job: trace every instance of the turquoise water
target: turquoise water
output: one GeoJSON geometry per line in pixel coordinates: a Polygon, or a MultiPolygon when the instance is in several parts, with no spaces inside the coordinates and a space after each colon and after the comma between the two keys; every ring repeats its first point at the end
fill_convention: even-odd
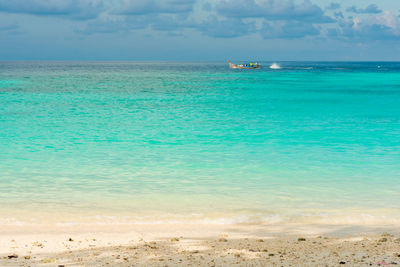
{"type": "Polygon", "coordinates": [[[82,222],[103,221],[132,223],[162,221],[196,221],[225,223],[242,222],[353,222],[357,223],[380,222],[400,222],[400,63],[353,63],[281,62],[281,70],[268,69],[269,61],[259,70],[230,70],[225,63],[51,62],[1,62],[0,67],[0,222],[82,222]]]}

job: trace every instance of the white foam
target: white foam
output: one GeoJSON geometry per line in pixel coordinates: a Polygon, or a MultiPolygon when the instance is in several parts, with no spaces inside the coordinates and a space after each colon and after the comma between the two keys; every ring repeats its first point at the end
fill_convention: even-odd
{"type": "Polygon", "coordinates": [[[271,64],[269,68],[272,69],[281,69],[281,67],[276,63],[272,63],[274,64],[271,64]]]}

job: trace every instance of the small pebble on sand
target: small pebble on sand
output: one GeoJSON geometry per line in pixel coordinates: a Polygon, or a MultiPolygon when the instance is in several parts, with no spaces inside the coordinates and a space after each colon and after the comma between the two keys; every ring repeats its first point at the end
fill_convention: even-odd
{"type": "Polygon", "coordinates": [[[42,263],[51,263],[55,262],[55,259],[53,258],[49,258],[51,259],[44,259],[43,258],[42,263]]]}
{"type": "Polygon", "coordinates": [[[18,258],[18,255],[16,254],[10,254],[12,255],[8,255],[8,259],[18,258]]]}
{"type": "Polygon", "coordinates": [[[42,247],[43,249],[43,244],[39,242],[34,242],[31,244],[38,247],[42,247]]]}

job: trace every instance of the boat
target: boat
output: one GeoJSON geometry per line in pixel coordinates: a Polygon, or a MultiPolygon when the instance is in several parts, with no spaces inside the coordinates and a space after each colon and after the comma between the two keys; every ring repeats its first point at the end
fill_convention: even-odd
{"type": "Polygon", "coordinates": [[[231,60],[228,60],[228,61],[230,68],[235,69],[257,69],[261,66],[257,63],[251,63],[253,62],[247,63],[243,63],[239,65],[234,64],[229,61],[231,60]]]}

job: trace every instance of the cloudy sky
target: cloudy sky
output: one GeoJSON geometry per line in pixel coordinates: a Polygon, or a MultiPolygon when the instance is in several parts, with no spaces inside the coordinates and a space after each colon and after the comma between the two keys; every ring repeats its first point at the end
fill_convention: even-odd
{"type": "Polygon", "coordinates": [[[253,59],[258,60],[400,60],[400,0],[251,0],[0,0],[0,60],[189,60],[210,60],[217,61],[229,58],[235,60],[253,59]]]}

